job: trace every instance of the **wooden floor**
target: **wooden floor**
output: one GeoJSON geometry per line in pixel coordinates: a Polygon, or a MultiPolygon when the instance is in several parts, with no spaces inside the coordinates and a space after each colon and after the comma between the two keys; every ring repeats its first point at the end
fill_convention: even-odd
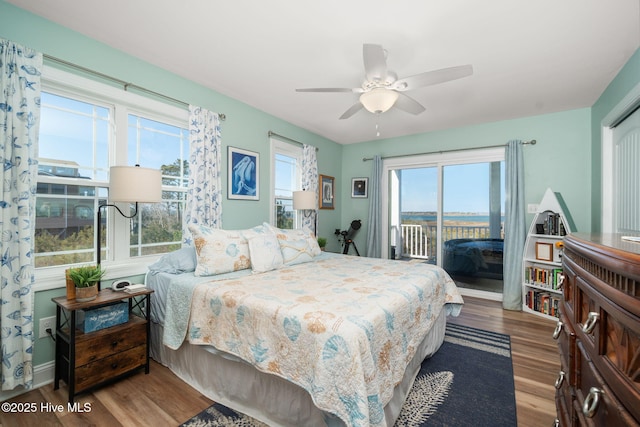
{"type": "MultiPolygon", "coordinates": [[[[150,374],[138,373],[116,383],[77,397],[85,412],[67,412],[66,386],[54,391],[52,383],[14,398],[9,402],[25,402],[38,409],[33,413],[12,414],[0,411],[0,426],[110,426],[151,426],[155,427],[177,426],[211,405],[211,401],[181,381],[166,368],[152,361],[150,374]],[[52,409],[61,404],[64,411],[56,412],[52,409]],[[48,406],[50,410],[43,410],[41,405],[48,406]]],[[[465,305],[460,316],[456,318],[449,318],[449,322],[507,334],[511,336],[518,423],[519,426],[551,426],[555,417],[554,390],[553,384],[559,369],[559,359],[555,342],[551,336],[556,323],[530,314],[502,310],[501,303],[469,297],[465,297],[465,305]]]]}

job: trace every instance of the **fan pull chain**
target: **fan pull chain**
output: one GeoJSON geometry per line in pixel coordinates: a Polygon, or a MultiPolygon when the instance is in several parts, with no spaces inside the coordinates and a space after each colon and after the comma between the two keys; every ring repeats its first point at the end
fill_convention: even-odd
{"type": "Polygon", "coordinates": [[[379,127],[378,123],[376,123],[376,136],[378,137],[380,136],[379,127]]]}

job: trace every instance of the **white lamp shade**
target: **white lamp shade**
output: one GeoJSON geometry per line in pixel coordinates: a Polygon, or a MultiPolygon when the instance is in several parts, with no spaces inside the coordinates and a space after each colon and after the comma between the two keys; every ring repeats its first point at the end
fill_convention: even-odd
{"type": "Polygon", "coordinates": [[[359,97],[360,101],[367,110],[373,113],[383,113],[390,109],[394,105],[398,98],[399,94],[395,91],[379,87],[364,93],[359,97]]]}
{"type": "Polygon", "coordinates": [[[293,210],[316,210],[316,193],[312,191],[293,191],[293,210]]]}
{"type": "Polygon", "coordinates": [[[160,170],[147,168],[143,168],[138,166],[112,166],[110,170],[109,200],[115,202],[122,202],[157,203],[162,201],[162,180],[160,170]]]}

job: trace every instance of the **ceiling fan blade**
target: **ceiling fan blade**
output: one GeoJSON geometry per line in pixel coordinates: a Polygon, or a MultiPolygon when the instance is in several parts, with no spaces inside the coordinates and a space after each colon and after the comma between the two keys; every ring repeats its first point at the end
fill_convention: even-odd
{"type": "Polygon", "coordinates": [[[398,92],[398,98],[394,105],[394,106],[402,110],[415,115],[419,114],[426,110],[425,107],[412,98],[403,93],[398,92]]]}
{"type": "Polygon", "coordinates": [[[395,82],[392,89],[400,91],[412,90],[417,88],[436,84],[458,79],[469,76],[473,74],[473,69],[472,65],[461,65],[463,66],[458,66],[429,71],[402,79],[395,82]]]}
{"type": "Polygon", "coordinates": [[[363,44],[363,55],[365,71],[367,80],[372,81],[384,81],[387,76],[387,65],[384,51],[381,45],[369,44],[363,44]]]}
{"type": "Polygon", "coordinates": [[[299,89],[295,89],[297,93],[298,92],[319,92],[330,93],[339,92],[358,93],[363,92],[363,88],[303,88],[299,89]]]}
{"type": "Polygon", "coordinates": [[[363,109],[363,105],[359,102],[357,102],[357,103],[353,105],[339,118],[340,120],[349,118],[357,112],[362,109],[363,109]]]}

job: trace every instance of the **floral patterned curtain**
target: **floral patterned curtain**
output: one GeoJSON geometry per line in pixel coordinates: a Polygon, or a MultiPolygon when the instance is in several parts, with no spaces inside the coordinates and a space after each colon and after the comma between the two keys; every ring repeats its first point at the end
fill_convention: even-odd
{"type": "Polygon", "coordinates": [[[221,138],[219,115],[200,107],[189,106],[190,116],[189,120],[190,146],[189,180],[183,224],[183,245],[192,245],[191,233],[187,230],[189,224],[205,225],[214,228],[221,228],[221,201],[222,195],[220,169],[221,165],[221,138]]]}
{"type": "Polygon", "coordinates": [[[0,243],[1,269],[0,313],[1,372],[2,390],[11,390],[20,385],[31,388],[33,384],[32,354],[34,341],[33,328],[33,314],[34,296],[32,290],[34,279],[34,260],[35,200],[37,184],[37,155],[40,108],[42,54],[4,39],[0,39],[0,146],[2,150],[2,196],[0,200],[0,243]]]}
{"type": "MultiPolygon", "coordinates": [[[[318,196],[318,173],[316,153],[316,149],[314,146],[303,144],[302,168],[301,169],[302,175],[301,184],[303,189],[307,191],[313,191],[316,195],[316,200],[318,196]]],[[[317,210],[310,215],[302,217],[302,227],[305,227],[311,230],[317,230],[317,210]]]]}

